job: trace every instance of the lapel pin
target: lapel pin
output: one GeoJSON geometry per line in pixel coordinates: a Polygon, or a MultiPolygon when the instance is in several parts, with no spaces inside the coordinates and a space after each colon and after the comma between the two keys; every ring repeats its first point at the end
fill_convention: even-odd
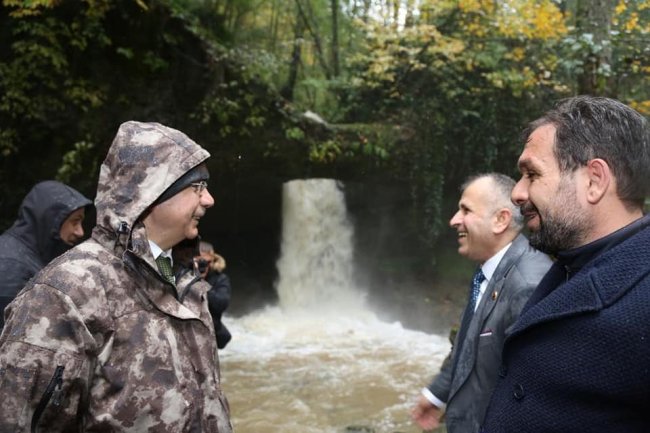
{"type": "Polygon", "coordinates": [[[498,295],[498,293],[496,290],[492,292],[491,297],[493,301],[497,299],[498,295]]]}

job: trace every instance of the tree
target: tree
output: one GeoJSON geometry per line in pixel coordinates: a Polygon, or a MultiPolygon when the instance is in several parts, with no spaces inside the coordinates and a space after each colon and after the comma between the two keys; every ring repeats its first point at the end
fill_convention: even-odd
{"type": "Polygon", "coordinates": [[[554,71],[558,61],[554,50],[567,32],[562,13],[553,2],[512,2],[520,8],[500,7],[495,2],[466,1],[462,2],[433,2],[424,4],[428,11],[425,18],[398,32],[386,32],[382,26],[370,24],[366,27],[367,48],[355,57],[356,82],[343,101],[351,108],[348,114],[357,120],[391,122],[405,132],[392,152],[399,177],[409,179],[412,192],[414,231],[421,233],[423,240],[432,248],[436,243],[445,219],[445,196],[455,196],[457,187],[468,173],[495,170],[514,174],[514,161],[519,148],[517,141],[518,126],[524,124],[528,116],[549,100],[548,95],[556,96],[570,89],[554,79],[554,71]]]}
{"type": "Polygon", "coordinates": [[[299,68],[301,64],[304,27],[304,21],[302,17],[302,13],[298,2],[296,2],[296,16],[293,45],[293,49],[290,62],[288,79],[286,84],[282,90],[281,94],[289,101],[293,101],[295,87],[298,75],[299,68]]]}
{"type": "Polygon", "coordinates": [[[339,50],[338,41],[338,23],[339,5],[338,0],[331,0],[332,29],[332,41],[331,45],[332,61],[332,68],[334,77],[340,76],[339,50]]]}
{"type": "MultiPolygon", "coordinates": [[[[255,157],[264,158],[270,142],[295,146],[293,142],[285,138],[282,124],[293,125],[294,121],[283,105],[276,102],[281,98],[247,68],[243,57],[211,39],[213,28],[201,27],[201,18],[215,13],[214,9],[196,11],[191,16],[180,2],[100,1],[77,4],[56,2],[6,1],[0,8],[0,113],[0,185],[0,225],[14,220],[19,201],[36,181],[58,176],[89,196],[93,196],[100,162],[120,122],[136,119],[155,120],[183,130],[221,158],[212,159],[210,164],[221,164],[217,173],[230,171],[243,152],[237,146],[243,146],[255,157]],[[267,121],[275,127],[266,129],[267,121]]],[[[298,155],[286,149],[287,156],[299,161],[307,158],[308,148],[298,155]]]]}
{"type": "Polygon", "coordinates": [[[577,4],[576,17],[576,29],[578,34],[587,35],[591,37],[588,51],[584,53],[585,57],[581,73],[578,78],[578,92],[582,94],[603,95],[612,95],[612,43],[610,38],[614,8],[614,2],[610,0],[578,0],[577,4]]]}

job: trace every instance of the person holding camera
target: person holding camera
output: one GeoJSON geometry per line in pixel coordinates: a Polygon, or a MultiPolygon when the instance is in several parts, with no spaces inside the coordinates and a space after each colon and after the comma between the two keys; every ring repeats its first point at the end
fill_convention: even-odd
{"type": "Polygon", "coordinates": [[[225,259],[220,255],[215,253],[213,246],[209,242],[201,241],[199,245],[200,256],[195,257],[195,261],[198,271],[203,279],[204,279],[211,285],[211,289],[207,292],[209,310],[212,316],[215,330],[218,348],[223,349],[232,338],[231,334],[221,320],[223,313],[229,306],[231,295],[231,287],[229,278],[224,272],[226,265],[225,259]]]}

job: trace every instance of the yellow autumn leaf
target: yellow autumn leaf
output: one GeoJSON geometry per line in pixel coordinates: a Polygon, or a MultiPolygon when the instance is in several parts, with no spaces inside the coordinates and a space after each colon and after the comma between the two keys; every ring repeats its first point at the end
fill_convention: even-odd
{"type": "Polygon", "coordinates": [[[482,9],[482,5],[480,0],[460,0],[458,3],[459,10],[460,9],[465,12],[474,12],[478,11],[482,9]]]}
{"type": "Polygon", "coordinates": [[[639,27],[639,17],[637,12],[630,13],[630,17],[626,23],[625,22],[624,28],[627,32],[631,32],[635,30],[639,27]]]}

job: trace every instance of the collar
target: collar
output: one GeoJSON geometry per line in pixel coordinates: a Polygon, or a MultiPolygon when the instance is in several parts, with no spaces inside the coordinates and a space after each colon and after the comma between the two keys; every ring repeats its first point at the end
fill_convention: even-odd
{"type": "Polygon", "coordinates": [[[156,243],[151,240],[148,240],[149,245],[153,256],[154,260],[158,258],[161,255],[165,256],[163,257],[168,257],[171,261],[172,267],[173,265],[172,250],[171,248],[167,250],[162,250],[156,243]]]}
{"type": "MultiPolygon", "coordinates": [[[[574,315],[597,311],[607,307],[621,299],[629,290],[636,288],[642,291],[648,287],[647,279],[650,274],[649,257],[650,253],[647,246],[650,242],[650,217],[645,216],[617,231],[596,241],[597,245],[590,244],[566,252],[575,252],[584,247],[599,247],[576,275],[570,279],[558,259],[541,281],[507,336],[506,342],[533,325],[574,315]]],[[[583,260],[586,256],[578,255],[577,260],[583,260]]],[[[624,302],[634,302],[633,297],[624,302]]]]}
{"type": "Polygon", "coordinates": [[[557,260],[564,268],[567,273],[567,279],[574,275],[588,263],[593,259],[632,236],[645,227],[650,224],[650,216],[646,215],[604,237],[582,246],[573,249],[560,252],[557,255],[557,260]]]}
{"type": "Polygon", "coordinates": [[[491,279],[495,271],[502,259],[505,254],[512,244],[512,242],[510,242],[493,256],[481,265],[481,269],[487,281],[491,279]]]}

